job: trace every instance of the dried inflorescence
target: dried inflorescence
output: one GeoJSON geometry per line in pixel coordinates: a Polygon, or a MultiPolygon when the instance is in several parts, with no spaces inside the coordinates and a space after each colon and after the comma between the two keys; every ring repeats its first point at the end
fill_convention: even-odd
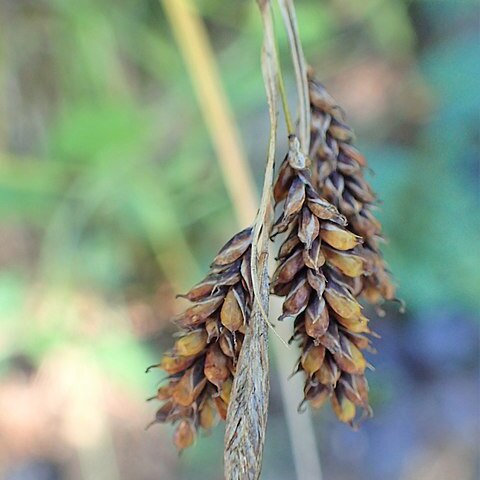
{"type": "MultiPolygon", "coordinates": [[[[304,154],[295,135],[289,136],[289,151],[281,166],[274,187],[275,203],[282,206],[281,214],[272,229],[271,235],[286,234],[278,254],[278,266],[272,280],[272,293],[284,297],[282,317],[295,317],[292,340],[298,341],[301,351],[297,370],[305,373],[304,401],[319,409],[329,398],[339,420],[354,425],[359,407],[365,415],[371,415],[365,369],[369,366],[362,351],[371,351],[369,322],[362,312],[360,297],[373,304],[394,298],[395,290],[378,246],[381,236],[381,225],[372,213],[376,197],[362,175],[367,163],[364,158],[351,144],[354,134],[345,124],[342,111],[319,83],[309,80],[312,117],[312,132],[310,158],[304,154]]],[[[155,398],[163,402],[156,414],[155,422],[175,422],[174,443],[180,450],[192,445],[200,428],[210,430],[218,417],[225,420],[237,362],[254,297],[251,276],[252,228],[248,228],[233,237],[217,255],[206,278],[184,295],[193,305],[173,319],[182,329],[172,350],[164,355],[158,366],[168,374],[167,383],[159,388],[155,398]]]]}
{"type": "Polygon", "coordinates": [[[309,153],[311,158],[313,175],[319,194],[335,205],[348,221],[350,230],[364,239],[360,253],[367,263],[366,271],[358,285],[355,295],[361,295],[370,303],[377,304],[383,300],[392,300],[395,296],[395,288],[391,280],[390,275],[379,248],[379,242],[382,238],[380,223],[373,214],[376,198],[371,188],[364,178],[364,170],[368,167],[364,157],[352,144],[354,138],[353,131],[346,123],[343,111],[322,85],[313,78],[310,71],[309,87],[311,110],[311,148],[309,153]]]}
{"type": "Polygon", "coordinates": [[[155,398],[163,402],[162,406],[157,411],[154,423],[178,423],[174,435],[174,442],[178,449],[184,449],[193,443],[199,428],[207,430],[213,427],[218,417],[225,421],[237,361],[244,336],[246,323],[251,310],[253,296],[250,269],[250,261],[252,237],[252,228],[247,228],[233,237],[221,250],[215,258],[208,276],[183,296],[194,304],[173,319],[182,328],[172,350],[164,355],[160,363],[153,367],[159,367],[168,374],[167,383],[159,388],[155,398]]]}
{"type": "Polygon", "coordinates": [[[342,421],[352,423],[356,415],[356,406],[361,407],[369,414],[368,387],[364,374],[367,363],[361,351],[370,348],[369,339],[364,334],[369,332],[368,321],[362,314],[362,309],[355,296],[359,289],[360,278],[365,272],[366,260],[361,254],[362,238],[349,230],[346,219],[335,206],[319,196],[312,182],[307,158],[300,150],[298,140],[291,135],[289,152],[282,164],[274,190],[275,199],[278,204],[284,201],[281,215],[273,227],[272,235],[289,231],[280,248],[278,257],[280,262],[273,279],[273,293],[284,297],[282,317],[295,317],[293,338],[300,343],[301,353],[298,369],[306,373],[305,398],[313,407],[321,407],[329,397],[337,417],[342,421]]]}

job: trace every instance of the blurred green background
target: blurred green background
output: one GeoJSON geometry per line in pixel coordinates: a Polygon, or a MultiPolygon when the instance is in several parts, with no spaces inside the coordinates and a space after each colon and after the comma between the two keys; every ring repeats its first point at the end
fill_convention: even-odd
{"type": "MultiPolygon", "coordinates": [[[[237,229],[232,208],[187,70],[160,2],[153,0],[0,0],[0,478],[53,480],[222,479],[222,425],[179,458],[170,442],[171,430],[166,425],[143,432],[155,409],[143,400],[154,392],[161,374],[143,373],[171,343],[169,318],[179,308],[173,294],[199,280],[218,249],[237,229]]],[[[335,422],[329,408],[314,416],[319,452],[327,479],[473,479],[479,476],[478,313],[480,308],[479,221],[479,4],[472,0],[305,0],[295,2],[307,60],[344,109],[375,174],[369,178],[383,201],[379,214],[389,241],[384,251],[408,307],[404,316],[392,305],[386,318],[373,322],[383,338],[375,343],[380,353],[371,359],[378,369],[370,377],[375,417],[356,432],[335,422]]],[[[196,4],[207,27],[224,84],[259,188],[262,182],[268,134],[268,118],[260,67],[261,23],[254,1],[200,0],[196,4]]],[[[279,387],[274,374],[264,470],[264,479],[295,479],[279,387]]],[[[295,90],[286,40],[277,14],[280,53],[293,106],[295,90]]]]}

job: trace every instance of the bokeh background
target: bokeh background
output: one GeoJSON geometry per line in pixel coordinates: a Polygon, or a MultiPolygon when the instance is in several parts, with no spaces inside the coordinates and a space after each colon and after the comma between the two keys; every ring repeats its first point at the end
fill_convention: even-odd
{"type": "MultiPolygon", "coordinates": [[[[0,0],[0,478],[8,480],[85,480],[222,479],[222,425],[179,457],[171,443],[171,428],[159,425],[144,431],[156,408],[144,400],[155,392],[161,373],[143,373],[171,343],[170,317],[180,308],[173,296],[200,279],[217,250],[238,228],[210,138],[185,65],[159,0],[0,0]]],[[[325,479],[471,480],[478,478],[479,404],[479,132],[480,93],[479,6],[475,0],[297,0],[298,18],[306,55],[324,83],[343,106],[376,175],[369,177],[383,202],[379,213],[389,240],[384,252],[400,286],[399,294],[407,303],[406,315],[399,315],[397,305],[387,306],[387,317],[372,320],[382,339],[377,341],[376,372],[369,375],[375,417],[356,432],[335,421],[329,407],[313,417],[325,479]]],[[[259,189],[262,182],[268,131],[268,118],[259,62],[261,23],[253,1],[201,0],[196,3],[210,36],[219,70],[259,189]]],[[[295,479],[291,442],[286,425],[278,380],[274,372],[263,479],[295,479]]],[[[279,27],[279,44],[292,105],[295,91],[285,36],[279,27]]]]}

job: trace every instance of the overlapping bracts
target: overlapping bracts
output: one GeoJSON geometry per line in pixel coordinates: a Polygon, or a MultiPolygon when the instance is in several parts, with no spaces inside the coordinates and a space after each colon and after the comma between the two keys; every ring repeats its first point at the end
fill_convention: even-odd
{"type": "Polygon", "coordinates": [[[184,449],[193,443],[199,429],[208,430],[213,427],[219,417],[225,421],[236,365],[244,336],[246,322],[249,317],[253,298],[250,268],[252,229],[248,228],[234,236],[221,250],[215,258],[208,276],[183,296],[194,304],[175,317],[174,321],[181,329],[172,350],[164,355],[160,363],[152,367],[158,367],[167,373],[166,383],[159,388],[155,398],[163,402],[162,406],[157,411],[154,423],[163,423],[168,422],[177,424],[174,435],[174,442],[178,449],[184,449]]]}
{"type": "Polygon", "coordinates": [[[347,218],[350,230],[363,238],[361,253],[367,263],[366,272],[361,277],[354,295],[360,295],[370,303],[378,304],[384,300],[392,300],[395,296],[395,288],[391,280],[390,275],[379,248],[379,242],[382,238],[380,223],[373,214],[376,198],[370,186],[364,178],[364,172],[367,167],[367,163],[364,157],[352,144],[354,137],[353,132],[346,123],[343,111],[320,83],[315,80],[310,71],[309,85],[311,109],[311,142],[310,157],[312,161],[312,169],[315,185],[320,195],[328,200],[338,208],[339,212],[347,218]]]}
{"type": "Polygon", "coordinates": [[[297,340],[301,348],[298,370],[303,370],[306,376],[304,395],[313,407],[320,407],[330,398],[337,417],[342,421],[352,423],[356,416],[357,406],[369,414],[368,387],[364,374],[367,364],[361,350],[370,348],[369,340],[364,334],[369,332],[368,321],[362,314],[362,309],[355,296],[359,289],[358,284],[368,262],[361,254],[362,237],[351,232],[348,228],[346,219],[335,206],[319,196],[311,178],[308,158],[300,151],[298,140],[291,136],[289,152],[281,166],[274,193],[277,204],[282,204],[281,214],[274,226],[272,235],[288,232],[279,250],[279,265],[274,275],[272,287],[274,295],[284,296],[282,319],[286,317],[294,317],[294,332],[292,340],[297,340]]]}

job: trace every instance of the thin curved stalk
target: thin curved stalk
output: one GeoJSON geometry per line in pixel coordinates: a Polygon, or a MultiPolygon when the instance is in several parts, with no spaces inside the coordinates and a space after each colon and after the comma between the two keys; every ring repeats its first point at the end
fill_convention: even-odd
{"type": "Polygon", "coordinates": [[[278,0],[284,23],[288,34],[291,52],[296,78],[296,82],[298,98],[299,120],[299,139],[303,152],[308,155],[310,142],[310,108],[308,84],[307,73],[307,67],[299,35],[294,5],[292,0],[278,0]]]}

